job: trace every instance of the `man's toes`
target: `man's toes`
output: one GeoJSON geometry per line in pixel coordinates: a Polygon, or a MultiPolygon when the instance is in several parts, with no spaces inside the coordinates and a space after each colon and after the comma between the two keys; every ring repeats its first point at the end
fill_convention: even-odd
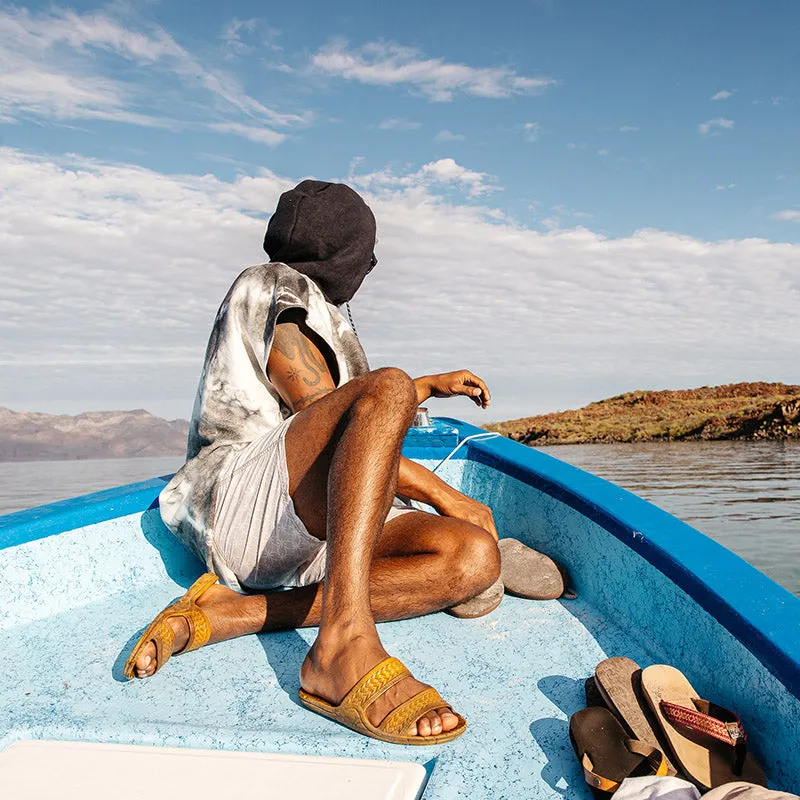
{"type": "Polygon", "coordinates": [[[138,657],[135,663],[135,670],[138,677],[148,677],[155,671],[156,663],[154,656],[154,648],[152,644],[149,644],[138,657]]]}
{"type": "Polygon", "coordinates": [[[455,729],[458,724],[458,717],[448,709],[443,708],[439,710],[439,715],[441,719],[442,729],[445,732],[455,729]]]}
{"type": "Polygon", "coordinates": [[[424,736],[429,736],[438,734],[442,732],[442,722],[440,717],[434,710],[427,713],[417,721],[417,735],[424,736]]]}
{"type": "Polygon", "coordinates": [[[440,716],[437,712],[434,711],[429,713],[431,727],[431,731],[432,735],[437,735],[441,733],[443,728],[442,724],[442,720],[440,716]]]}

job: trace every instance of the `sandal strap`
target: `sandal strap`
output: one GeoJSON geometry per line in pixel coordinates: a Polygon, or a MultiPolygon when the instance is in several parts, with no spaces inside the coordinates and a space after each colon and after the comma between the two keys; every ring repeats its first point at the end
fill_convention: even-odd
{"type": "Polygon", "coordinates": [[[731,711],[701,698],[690,698],[696,708],[692,709],[663,700],[659,701],[663,715],[672,725],[684,727],[701,734],[715,739],[733,748],[733,773],[740,776],[747,753],[747,737],[743,724],[737,715],[731,711]]]}
{"type": "Polygon", "coordinates": [[[389,657],[380,662],[360,679],[348,693],[340,705],[353,707],[359,710],[365,710],[389,689],[412,674],[397,658],[389,657]]]}
{"type": "Polygon", "coordinates": [[[156,653],[156,662],[159,668],[168,661],[173,654],[173,650],[175,635],[173,629],[165,620],[162,624],[158,625],[153,632],[152,639],[155,645],[156,653]]]}
{"type": "Polygon", "coordinates": [[[179,653],[183,653],[198,649],[203,646],[209,641],[211,634],[211,626],[207,617],[197,604],[197,600],[212,586],[219,580],[214,573],[205,573],[192,584],[183,597],[178,600],[172,607],[170,616],[180,616],[186,620],[189,628],[189,638],[187,644],[179,653]]]}
{"type": "Polygon", "coordinates": [[[428,712],[441,708],[446,708],[452,711],[451,706],[445,702],[436,689],[428,687],[401,704],[391,711],[378,726],[381,731],[392,734],[402,734],[428,712]]]}
{"type": "Polygon", "coordinates": [[[665,755],[658,749],[642,741],[633,739],[627,739],[625,743],[629,752],[641,755],[645,757],[649,763],[653,775],[658,776],[667,776],[669,766],[665,755]]]}
{"type": "MultiPolygon", "coordinates": [[[[629,752],[643,756],[647,760],[650,770],[648,775],[663,776],[668,775],[668,763],[663,753],[656,748],[646,743],[633,739],[626,739],[625,744],[629,752]]],[[[584,753],[582,760],[585,781],[591,786],[602,791],[613,793],[619,788],[621,781],[616,781],[605,777],[595,772],[593,763],[588,753],[584,753]]],[[[628,777],[638,772],[637,778],[645,776],[639,769],[641,762],[628,777]]]]}
{"type": "Polygon", "coordinates": [[[187,621],[190,631],[189,638],[186,646],[179,652],[183,653],[198,649],[206,644],[209,640],[211,636],[211,626],[207,616],[193,601],[191,606],[188,610],[175,615],[181,616],[187,621]]]}

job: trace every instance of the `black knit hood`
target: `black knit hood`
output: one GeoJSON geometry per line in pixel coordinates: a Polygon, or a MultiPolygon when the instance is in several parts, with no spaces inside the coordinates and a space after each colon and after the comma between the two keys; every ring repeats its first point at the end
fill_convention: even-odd
{"type": "Polygon", "coordinates": [[[374,247],[376,239],[376,225],[374,215],[360,196],[347,185],[311,180],[306,180],[281,195],[275,212],[269,222],[263,246],[271,261],[283,262],[315,281],[332,304],[339,305],[352,299],[367,274],[375,264],[374,247]]]}

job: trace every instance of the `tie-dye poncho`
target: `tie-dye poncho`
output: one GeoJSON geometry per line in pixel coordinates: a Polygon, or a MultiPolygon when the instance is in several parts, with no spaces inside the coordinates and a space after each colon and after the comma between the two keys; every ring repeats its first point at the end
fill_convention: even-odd
{"type": "Polygon", "coordinates": [[[356,336],[337,308],[328,302],[314,281],[285,264],[273,262],[248,268],[235,280],[218,311],[210,337],[194,406],[187,447],[187,461],[162,491],[159,500],[163,522],[213,571],[228,572],[215,552],[212,532],[217,481],[228,462],[238,449],[275,427],[292,414],[268,378],[266,368],[278,316],[287,309],[300,308],[305,311],[307,324],[330,348],[336,359],[340,385],[369,370],[366,357],[356,336]]]}

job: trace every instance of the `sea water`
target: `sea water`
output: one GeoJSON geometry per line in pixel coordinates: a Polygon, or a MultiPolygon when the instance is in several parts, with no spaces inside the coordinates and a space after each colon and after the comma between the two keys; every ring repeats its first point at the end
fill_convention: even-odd
{"type": "Polygon", "coordinates": [[[568,445],[536,448],[546,453],[611,481],[652,502],[698,529],[736,553],[795,594],[800,597],[800,441],[736,442],[691,442],[595,445],[568,445]]]}
{"type": "MultiPolygon", "coordinates": [[[[605,445],[573,445],[538,448],[547,453],[614,482],[661,507],[720,542],[800,597],[800,442],[693,442],[605,445]]],[[[47,462],[0,463],[0,514],[174,472],[183,463],[180,457],[47,462]]]]}

